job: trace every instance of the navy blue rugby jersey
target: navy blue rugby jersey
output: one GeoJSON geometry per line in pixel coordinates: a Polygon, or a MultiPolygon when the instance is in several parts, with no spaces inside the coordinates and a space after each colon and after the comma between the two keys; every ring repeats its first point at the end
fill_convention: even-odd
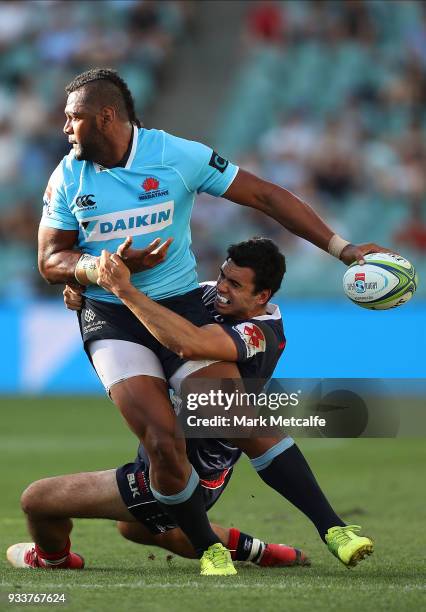
{"type": "MultiPolygon", "coordinates": [[[[238,350],[239,359],[237,364],[240,371],[241,377],[245,379],[246,388],[250,386],[250,379],[254,379],[254,388],[247,388],[251,392],[260,392],[262,388],[272,376],[276,365],[285,347],[285,338],[281,314],[277,305],[267,304],[267,314],[244,321],[238,321],[224,320],[217,312],[214,307],[216,292],[216,282],[201,283],[204,290],[203,299],[205,305],[217,323],[221,324],[234,340],[238,350]]],[[[187,440],[187,453],[190,461],[201,478],[206,478],[226,469],[230,469],[239,460],[242,451],[225,440],[192,438],[187,440]]]]}
{"type": "Polygon", "coordinates": [[[238,366],[242,379],[264,379],[264,384],[270,379],[286,344],[281,314],[278,306],[268,303],[265,314],[243,321],[224,319],[215,309],[214,304],[216,296],[216,282],[200,283],[203,288],[203,302],[217,323],[221,325],[233,339],[238,351],[238,366]]]}

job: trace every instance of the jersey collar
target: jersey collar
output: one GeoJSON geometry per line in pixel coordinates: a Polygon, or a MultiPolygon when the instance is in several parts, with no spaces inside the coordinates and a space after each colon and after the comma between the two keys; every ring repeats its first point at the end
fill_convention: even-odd
{"type": "MultiPolygon", "coordinates": [[[[136,154],[138,139],[139,134],[138,129],[134,124],[133,126],[132,144],[131,148],[130,153],[125,166],[124,165],[124,169],[130,169],[136,154]]],[[[104,171],[112,170],[114,168],[106,168],[99,164],[93,161],[93,165],[97,174],[104,171]]]]}
{"type": "Polygon", "coordinates": [[[258,316],[252,318],[252,320],[277,320],[281,319],[281,315],[279,307],[276,304],[268,303],[266,307],[266,314],[258,316]]]}

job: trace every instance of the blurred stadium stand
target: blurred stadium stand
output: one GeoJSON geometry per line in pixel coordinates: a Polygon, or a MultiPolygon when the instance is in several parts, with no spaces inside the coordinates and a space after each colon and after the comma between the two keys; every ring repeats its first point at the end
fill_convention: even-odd
{"type": "MultiPolygon", "coordinates": [[[[213,134],[219,149],[256,173],[305,197],[343,234],[355,242],[370,240],[398,249],[416,264],[421,279],[426,271],[426,172],[426,4],[414,1],[348,1],[338,2],[248,2],[242,41],[242,60],[213,134]]],[[[289,257],[289,271],[285,294],[296,297],[331,296],[340,290],[330,261],[297,240],[277,237],[289,257]]],[[[258,233],[270,233],[270,224],[259,216],[256,222],[258,233]]],[[[426,296],[426,288],[421,282],[417,298],[426,296]]]]}
{"type": "MultiPolygon", "coordinates": [[[[46,180],[69,147],[62,133],[65,84],[81,71],[94,66],[114,67],[124,76],[134,94],[138,113],[148,127],[163,128],[184,137],[202,140],[250,171],[284,186],[305,198],[344,236],[353,241],[375,241],[398,249],[417,266],[421,281],[413,309],[408,304],[398,316],[409,318],[426,294],[426,218],[426,3],[409,0],[282,1],[181,1],[177,0],[17,1],[0,1],[0,253],[2,264],[0,279],[0,318],[7,329],[16,359],[21,359],[22,346],[15,347],[17,333],[23,345],[30,330],[49,329],[48,321],[62,320],[57,308],[47,301],[61,294],[58,287],[49,287],[40,279],[36,264],[36,235],[46,180]],[[31,314],[26,307],[31,300],[31,314]]],[[[193,211],[193,242],[201,279],[214,278],[228,244],[257,234],[272,237],[287,255],[288,271],[280,299],[333,299],[345,306],[341,288],[342,265],[307,243],[283,231],[276,223],[256,212],[201,194],[193,211]]],[[[8,374],[5,363],[0,390],[17,376],[29,390],[38,372],[8,374]]],[[[34,343],[33,358],[43,345],[34,343]]],[[[63,364],[73,357],[71,348],[63,364]]]]}

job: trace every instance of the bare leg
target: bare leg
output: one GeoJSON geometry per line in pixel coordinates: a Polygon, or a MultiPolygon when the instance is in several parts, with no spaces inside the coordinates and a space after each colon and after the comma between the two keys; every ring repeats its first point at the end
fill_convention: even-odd
{"type": "MultiPolygon", "coordinates": [[[[179,527],[161,534],[155,535],[150,532],[145,526],[137,522],[132,523],[120,521],[117,525],[119,531],[122,536],[131,541],[136,543],[160,547],[180,556],[188,558],[196,558],[196,554],[189,540],[179,527]]],[[[213,530],[225,546],[228,546],[229,534],[229,529],[220,526],[215,524],[211,524],[213,530]]]]}
{"type": "Polygon", "coordinates": [[[171,495],[182,491],[187,484],[191,471],[191,467],[187,458],[185,442],[182,436],[177,436],[178,424],[169,399],[168,389],[163,379],[146,376],[135,376],[114,385],[111,389],[110,394],[113,401],[117,405],[130,428],[144,445],[150,460],[150,476],[153,487],[164,494],[171,495]]]}
{"type": "Polygon", "coordinates": [[[32,483],[23,493],[21,499],[21,506],[27,517],[28,529],[35,542],[47,553],[62,550],[65,546],[72,528],[70,517],[77,518],[101,518],[124,521],[131,521],[135,520],[123,502],[116,482],[115,469],[104,471],[73,474],[43,479],[32,483]]]}
{"type": "Polygon", "coordinates": [[[189,537],[199,557],[213,544],[218,543],[218,538],[210,527],[197,474],[190,464],[186,454],[186,445],[183,435],[178,436],[178,422],[169,399],[168,388],[162,379],[142,375],[130,378],[114,385],[109,393],[129,425],[143,443],[150,461],[150,478],[152,491],[158,502],[189,537]]]}

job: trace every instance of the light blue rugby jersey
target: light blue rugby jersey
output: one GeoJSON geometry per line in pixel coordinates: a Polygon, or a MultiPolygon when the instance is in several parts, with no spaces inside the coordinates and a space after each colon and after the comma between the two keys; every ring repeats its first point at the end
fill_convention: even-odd
{"type": "MultiPolygon", "coordinates": [[[[205,192],[218,197],[227,190],[238,172],[238,167],[226,161],[205,145],[173,136],[161,130],[134,127],[132,148],[125,167],[104,168],[92,162],[76,160],[72,150],[61,162],[51,176],[45,195],[41,225],[62,230],[78,230],[77,246],[82,252],[98,256],[104,247],[113,253],[128,235],[133,237],[133,248],[144,248],[157,236],[163,241],[170,237],[174,238],[165,261],[151,270],[131,275],[133,284],[153,299],[162,299],[186,293],[198,287],[195,258],[191,250],[190,219],[196,192],[205,192]]],[[[114,295],[95,285],[88,285],[85,296],[98,300],[121,303],[114,295]]]]}

